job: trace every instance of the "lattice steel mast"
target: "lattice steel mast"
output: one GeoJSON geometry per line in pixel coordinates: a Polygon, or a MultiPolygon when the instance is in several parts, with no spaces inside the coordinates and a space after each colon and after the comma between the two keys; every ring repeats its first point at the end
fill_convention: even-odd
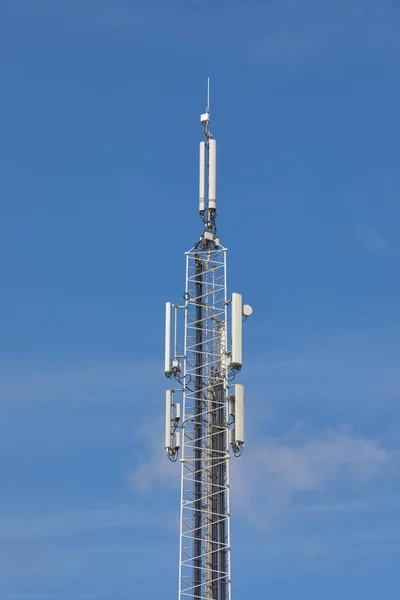
{"type": "Polygon", "coordinates": [[[228,299],[226,284],[226,249],[220,244],[216,225],[217,211],[216,184],[216,141],[210,132],[209,80],[206,112],[200,116],[206,140],[200,143],[200,157],[199,212],[204,228],[202,235],[191,250],[186,253],[186,284],[183,305],[166,303],[165,376],[176,381],[177,387],[166,392],[165,450],[170,460],[176,461],[181,447],[181,501],[180,524],[179,599],[231,600],[230,539],[229,461],[231,454],[240,455],[244,444],[244,390],[242,385],[231,383],[242,366],[242,321],[252,313],[251,307],[242,303],[242,295],[235,293],[228,299]],[[182,312],[184,323],[183,353],[179,353],[178,326],[182,312]],[[180,392],[183,397],[183,411],[176,397],[180,392]]]}

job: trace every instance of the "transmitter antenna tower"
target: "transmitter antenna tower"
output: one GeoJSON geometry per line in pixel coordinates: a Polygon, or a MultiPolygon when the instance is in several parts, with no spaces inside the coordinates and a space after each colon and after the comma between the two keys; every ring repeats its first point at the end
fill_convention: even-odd
{"type": "Polygon", "coordinates": [[[206,111],[200,117],[205,139],[200,142],[199,169],[199,214],[203,224],[203,233],[186,255],[186,283],[182,304],[166,303],[165,336],[165,374],[174,385],[166,394],[165,451],[171,461],[181,460],[180,540],[179,559],[179,587],[178,600],[231,600],[230,482],[229,477],[230,457],[241,455],[244,444],[244,386],[233,381],[242,367],[242,321],[252,314],[252,307],[243,304],[242,295],[234,292],[228,298],[226,280],[227,250],[220,243],[217,227],[217,144],[210,130],[210,82],[208,78],[206,111]]]}

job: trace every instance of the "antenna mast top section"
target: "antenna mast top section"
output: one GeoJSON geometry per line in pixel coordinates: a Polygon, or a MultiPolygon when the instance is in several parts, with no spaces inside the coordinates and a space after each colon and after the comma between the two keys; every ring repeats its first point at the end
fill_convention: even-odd
{"type": "Polygon", "coordinates": [[[199,213],[201,218],[205,225],[205,230],[202,239],[210,242],[217,241],[218,236],[216,225],[217,208],[216,201],[216,169],[217,163],[216,146],[216,140],[214,139],[210,130],[210,78],[208,78],[207,85],[207,103],[206,112],[200,115],[200,119],[204,132],[206,140],[200,143],[199,185],[199,213]]]}
{"type": "Polygon", "coordinates": [[[210,119],[210,77],[208,77],[207,82],[207,103],[206,112],[202,114],[201,115],[200,119],[203,126],[204,132],[207,140],[209,140],[212,136],[212,135],[209,129],[210,119]]]}

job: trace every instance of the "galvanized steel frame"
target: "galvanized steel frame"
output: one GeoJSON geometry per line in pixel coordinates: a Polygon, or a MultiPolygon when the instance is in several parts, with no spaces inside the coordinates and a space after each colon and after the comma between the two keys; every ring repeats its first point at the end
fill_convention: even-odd
{"type": "Polygon", "coordinates": [[[227,315],[226,249],[211,242],[207,243],[203,240],[186,254],[185,331],[183,386],[183,406],[181,471],[180,546],[179,581],[179,600],[190,598],[198,600],[231,600],[230,537],[229,460],[228,418],[227,315]]]}

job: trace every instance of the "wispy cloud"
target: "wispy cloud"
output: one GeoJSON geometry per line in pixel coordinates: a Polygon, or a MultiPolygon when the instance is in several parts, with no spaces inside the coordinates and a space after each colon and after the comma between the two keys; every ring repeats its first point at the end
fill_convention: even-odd
{"type": "Polygon", "coordinates": [[[0,515],[0,541],[21,540],[34,540],[76,536],[93,531],[98,533],[104,529],[120,528],[129,529],[156,528],[168,526],[168,519],[164,518],[154,519],[148,513],[144,514],[136,508],[121,507],[109,509],[90,509],[79,511],[68,511],[57,513],[49,513],[28,515],[0,515]]]}
{"type": "Polygon", "coordinates": [[[255,346],[267,337],[280,340],[277,353],[283,360],[277,361],[259,356],[250,361],[243,373],[250,404],[247,418],[260,423],[259,415],[266,415],[259,428],[270,422],[273,415],[295,411],[296,418],[306,420],[311,409],[314,418],[318,417],[324,424],[334,424],[343,421],[355,422],[363,414],[363,421],[373,411],[389,411],[394,417],[399,416],[398,405],[400,382],[398,367],[400,356],[396,340],[400,332],[393,323],[387,328],[345,332],[339,330],[321,329],[315,335],[307,326],[297,329],[289,324],[275,330],[261,330],[253,342],[255,346]],[[265,381],[265,389],[260,389],[259,381],[265,381]]]}
{"type": "Polygon", "coordinates": [[[391,0],[339,0],[332,2],[325,0],[281,0],[277,2],[270,0],[174,0],[168,3],[161,0],[138,0],[129,4],[120,0],[99,3],[94,0],[72,0],[67,3],[42,0],[33,6],[25,0],[18,0],[18,8],[41,13],[50,12],[80,26],[130,35],[131,43],[145,45],[151,43],[152,47],[180,46],[186,52],[198,52],[198,38],[193,31],[201,35],[201,23],[208,18],[208,52],[222,56],[235,54],[253,60],[268,62],[274,65],[290,67],[314,63],[322,57],[325,67],[328,60],[349,60],[352,56],[369,55],[382,55],[398,58],[400,54],[398,31],[400,24],[400,12],[391,0]]]}
{"type": "Polygon", "coordinates": [[[374,555],[382,549],[400,543],[400,531],[398,527],[389,528],[390,521],[397,522],[399,501],[398,481],[400,440],[393,446],[385,445],[382,440],[359,434],[349,425],[317,430],[303,425],[286,430],[282,434],[254,442],[251,434],[243,457],[232,462],[232,508],[243,544],[250,541],[252,529],[268,531],[262,554],[263,558],[280,559],[337,557],[342,560],[345,548],[347,558],[351,561],[365,554],[374,555]]]}
{"type": "MultiPolygon", "coordinates": [[[[373,485],[377,480],[393,477],[399,454],[395,447],[386,447],[378,440],[357,435],[350,425],[316,430],[308,427],[299,420],[290,430],[284,431],[278,436],[262,438],[248,447],[240,460],[233,461],[233,491],[235,504],[241,508],[242,516],[258,526],[276,519],[277,512],[295,507],[299,510],[298,500],[302,501],[301,506],[307,510],[338,505],[343,506],[342,500],[332,504],[332,496],[337,491],[349,493],[360,490],[365,486],[373,485]],[[302,498],[306,493],[308,500],[304,505],[302,498]]],[[[152,443],[149,434],[145,457],[130,478],[131,485],[139,492],[151,492],[155,485],[166,483],[176,489],[179,481],[173,470],[180,471],[177,465],[164,464],[161,450],[152,443]]]]}
{"type": "Polygon", "coordinates": [[[295,64],[314,54],[320,47],[320,43],[316,36],[310,36],[307,32],[299,30],[293,27],[281,26],[272,30],[257,42],[257,47],[253,49],[262,58],[274,63],[290,65],[295,64]]]}
{"type": "Polygon", "coordinates": [[[355,225],[354,232],[357,240],[364,248],[368,252],[374,254],[378,254],[387,255],[389,250],[387,240],[377,233],[375,229],[369,225],[368,225],[363,222],[360,222],[355,225]]]}
{"type": "Polygon", "coordinates": [[[235,495],[235,503],[241,507],[243,514],[258,524],[270,525],[272,521],[276,525],[277,516],[292,510],[320,510],[329,506],[331,511],[337,504],[343,508],[343,498],[351,497],[351,502],[354,503],[354,494],[362,499],[362,490],[373,485],[378,481],[387,481],[396,476],[395,466],[398,459],[398,451],[384,447],[379,441],[358,435],[347,425],[332,429],[314,430],[304,425],[285,432],[282,436],[263,440],[247,450],[242,462],[234,461],[233,476],[235,495]]]}
{"type": "Polygon", "coordinates": [[[101,402],[105,400],[115,402],[126,398],[127,389],[131,392],[133,385],[137,388],[149,385],[160,371],[160,365],[156,363],[136,363],[111,361],[65,366],[56,365],[52,367],[44,365],[33,366],[0,364],[0,398],[2,403],[19,404],[25,404],[40,403],[50,401],[54,402],[66,400],[70,403],[79,402],[101,402]]]}
{"type": "Polygon", "coordinates": [[[163,428],[164,420],[160,418],[153,422],[141,424],[135,431],[137,442],[144,450],[135,467],[127,476],[128,482],[131,488],[140,493],[150,492],[153,488],[155,484],[164,490],[177,489],[179,481],[179,464],[171,463],[165,455],[163,445],[163,428]]]}
{"type": "MultiPolygon", "coordinates": [[[[353,559],[376,545],[380,547],[400,541],[400,530],[389,530],[381,515],[398,515],[399,496],[398,479],[400,460],[400,439],[397,428],[378,437],[370,437],[357,432],[349,425],[318,429],[309,427],[302,421],[296,421],[291,428],[284,428],[275,435],[259,437],[256,432],[247,431],[248,444],[242,457],[231,461],[231,500],[232,512],[235,516],[235,539],[243,545],[253,539],[254,531],[268,530],[267,542],[257,553],[259,559],[326,557],[330,555],[343,554],[342,543],[347,544],[349,558],[353,559]],[[375,523],[378,518],[385,525],[366,528],[365,523],[375,523]]],[[[169,503],[174,495],[176,511],[179,503],[179,464],[163,464],[162,447],[156,448],[149,436],[139,467],[129,479],[134,491],[150,499],[156,489],[161,490],[164,497],[169,503]]]]}
{"type": "Polygon", "coordinates": [[[0,422],[0,447],[13,456],[25,456],[26,450],[44,452],[50,444],[54,452],[61,449],[65,444],[90,444],[124,440],[129,444],[138,414],[143,419],[143,411],[155,411],[158,403],[159,393],[162,383],[162,377],[159,364],[144,364],[113,361],[60,367],[40,365],[36,367],[0,365],[0,404],[2,408],[2,418],[0,422]],[[144,397],[149,397],[146,406],[139,400],[144,397]]]}
{"type": "Polygon", "coordinates": [[[271,6],[268,17],[265,21],[265,29],[263,34],[254,36],[249,41],[249,51],[255,57],[276,64],[289,63],[293,65],[305,64],[305,59],[313,58],[315,63],[321,58],[332,60],[348,60],[352,57],[363,55],[371,56],[384,55],[398,58],[400,54],[400,43],[397,33],[400,23],[400,13],[397,7],[389,0],[378,2],[371,0],[339,0],[333,3],[323,0],[307,0],[303,2],[292,0],[284,0],[271,6]]]}

